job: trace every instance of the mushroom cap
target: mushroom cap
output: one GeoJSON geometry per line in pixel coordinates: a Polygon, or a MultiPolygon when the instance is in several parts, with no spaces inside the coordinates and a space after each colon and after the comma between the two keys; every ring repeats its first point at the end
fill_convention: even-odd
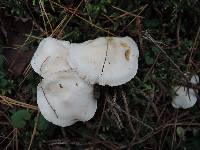
{"type": "Polygon", "coordinates": [[[41,112],[45,119],[59,126],[66,127],[64,126],[69,126],[73,124],[78,121],[87,121],[93,117],[96,111],[97,107],[97,101],[94,99],[93,94],[93,86],[89,85],[76,74],[77,73],[72,72],[68,72],[62,71],[64,72],[59,72],[52,74],[47,78],[43,79],[41,83],[38,85],[37,90],[37,100],[38,106],[41,112]]]}
{"type": "Polygon", "coordinates": [[[48,57],[44,63],[42,65],[40,71],[41,76],[44,78],[46,78],[50,75],[57,72],[62,71],[67,71],[71,69],[67,61],[66,62],[66,58],[58,56],[56,57],[48,57]]]}
{"type": "Polygon", "coordinates": [[[198,75],[193,75],[191,78],[190,82],[193,84],[198,84],[199,83],[199,79],[198,75]]]}
{"type": "Polygon", "coordinates": [[[186,109],[191,107],[194,106],[197,100],[197,98],[193,89],[188,89],[187,91],[187,88],[180,86],[182,87],[177,87],[173,88],[175,89],[177,94],[174,98],[172,102],[173,103],[171,103],[174,108],[181,108],[186,109]]]}
{"type": "Polygon", "coordinates": [[[91,84],[95,84],[115,86],[123,84],[129,81],[134,77],[137,72],[138,66],[138,61],[139,53],[137,45],[130,37],[101,37],[94,40],[90,40],[80,44],[74,43],[70,44],[68,59],[69,65],[83,78],[91,84]]]}
{"type": "Polygon", "coordinates": [[[58,40],[51,37],[46,37],[48,38],[44,38],[40,43],[36,51],[33,56],[31,61],[31,65],[35,72],[36,72],[44,77],[47,74],[43,74],[41,71],[43,66],[44,67],[46,68],[44,72],[48,74],[49,75],[49,72],[51,73],[55,73],[53,72],[58,71],[63,71],[63,66],[69,68],[67,61],[68,47],[70,44],[69,42],[65,41],[58,40]],[[47,67],[46,66],[49,62],[51,64],[47,67]],[[63,61],[59,61],[61,60],[56,57],[60,57],[62,60],[63,61]],[[48,73],[48,67],[50,71],[49,71],[48,73]],[[56,67],[56,70],[54,71],[53,69],[55,69],[56,67]],[[50,66],[52,68],[49,68],[50,66]],[[59,69],[60,68],[62,69],[59,69]]]}

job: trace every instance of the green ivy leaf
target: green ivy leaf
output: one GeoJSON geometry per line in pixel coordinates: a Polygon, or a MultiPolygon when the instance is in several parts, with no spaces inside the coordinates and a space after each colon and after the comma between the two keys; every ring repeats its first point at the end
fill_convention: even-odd
{"type": "Polygon", "coordinates": [[[186,138],[185,137],[185,130],[181,127],[177,127],[176,131],[178,136],[182,139],[186,138]]]}
{"type": "Polygon", "coordinates": [[[37,128],[38,130],[43,131],[47,129],[48,125],[48,123],[45,118],[41,115],[39,117],[37,128]]]}
{"type": "Polygon", "coordinates": [[[152,47],[152,50],[155,56],[160,50],[156,47],[152,47]]]}
{"type": "Polygon", "coordinates": [[[154,18],[155,19],[147,20],[144,22],[145,27],[150,28],[155,28],[159,27],[160,23],[158,19],[154,18]]]}
{"type": "Polygon", "coordinates": [[[145,58],[144,56],[146,64],[148,64],[149,65],[154,63],[154,59],[148,55],[145,55],[145,58]]]}
{"type": "Polygon", "coordinates": [[[26,121],[30,120],[31,116],[31,113],[24,109],[22,110],[16,111],[11,117],[11,121],[13,126],[17,128],[22,128],[26,125],[26,121]]]}
{"type": "Polygon", "coordinates": [[[0,54],[0,69],[3,69],[3,64],[4,66],[5,59],[4,55],[0,54]]]}
{"type": "Polygon", "coordinates": [[[32,5],[35,6],[36,4],[36,0],[32,0],[32,5]]]}
{"type": "Polygon", "coordinates": [[[4,78],[6,76],[5,72],[4,72],[0,70],[0,79],[4,78]]]}
{"type": "Polygon", "coordinates": [[[4,79],[0,79],[0,89],[1,89],[5,88],[8,84],[8,80],[4,79]]]}

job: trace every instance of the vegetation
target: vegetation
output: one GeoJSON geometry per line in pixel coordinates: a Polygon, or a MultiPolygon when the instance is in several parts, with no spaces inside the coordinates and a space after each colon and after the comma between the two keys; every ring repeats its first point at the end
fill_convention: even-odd
{"type": "MultiPolygon", "coordinates": [[[[186,110],[181,110],[174,109],[171,105],[171,101],[175,93],[172,87],[178,85],[190,86],[186,79],[193,74],[200,74],[200,52],[199,48],[200,36],[200,2],[197,0],[173,0],[159,1],[153,0],[149,1],[143,0],[139,1],[133,0],[122,1],[116,0],[83,0],[79,1],[75,0],[26,0],[0,0],[0,9],[0,143],[1,149],[31,149],[35,150],[60,149],[132,149],[136,150],[153,149],[173,150],[177,149],[200,150],[200,105],[199,100],[194,107],[186,110]],[[51,36],[73,42],[81,42],[101,36],[130,36],[136,41],[140,49],[139,70],[135,78],[130,82],[119,87],[105,87],[97,86],[95,89],[98,100],[98,109],[94,118],[85,123],[79,122],[69,127],[61,128],[46,121],[39,113],[36,102],[36,89],[37,85],[40,81],[40,77],[32,70],[29,64],[31,58],[40,40],[47,36],[51,36]]],[[[200,85],[194,88],[200,89],[200,85]]]]}

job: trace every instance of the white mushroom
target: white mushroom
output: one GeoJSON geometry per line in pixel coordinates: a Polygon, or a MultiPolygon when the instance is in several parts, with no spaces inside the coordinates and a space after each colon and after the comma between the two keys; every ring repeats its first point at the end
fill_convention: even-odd
{"type": "MultiPolygon", "coordinates": [[[[181,108],[186,109],[194,106],[197,100],[197,97],[195,91],[191,88],[187,89],[186,87],[181,86],[179,87],[174,87],[174,91],[175,90],[177,95],[173,98],[172,103],[171,103],[174,108],[181,108]]],[[[198,76],[194,75],[191,79],[191,83],[196,84],[200,81],[199,80],[198,76]]]]}
{"type": "Polygon", "coordinates": [[[51,37],[47,37],[41,41],[31,61],[31,65],[35,72],[36,72],[42,76],[43,77],[45,77],[51,74],[52,73],[59,71],[67,70],[70,68],[67,62],[67,59],[68,47],[70,44],[69,42],[65,41],[58,40],[51,37]]]}
{"type": "Polygon", "coordinates": [[[71,69],[70,66],[69,66],[67,61],[66,58],[57,56],[58,57],[48,57],[44,63],[42,65],[40,71],[41,76],[44,78],[45,78],[54,73],[61,71],[67,71],[71,69]]]}
{"type": "Polygon", "coordinates": [[[102,37],[94,40],[90,40],[80,44],[76,43],[71,43],[69,50],[68,61],[69,65],[76,71],[77,71],[79,75],[91,84],[95,84],[115,86],[123,84],[129,81],[134,77],[137,72],[138,66],[138,61],[139,53],[137,45],[130,37],[102,37]]]}
{"type": "Polygon", "coordinates": [[[190,82],[193,84],[198,84],[199,83],[199,79],[198,75],[193,75],[191,78],[190,82]]]}
{"type": "Polygon", "coordinates": [[[176,90],[176,94],[177,94],[174,98],[172,102],[172,106],[175,108],[181,108],[186,109],[194,106],[197,100],[197,98],[193,89],[188,89],[184,87],[180,86],[182,87],[175,87],[174,89],[176,90]]]}
{"type": "Polygon", "coordinates": [[[93,97],[93,87],[77,76],[77,74],[73,72],[59,72],[52,74],[47,78],[43,79],[41,83],[38,85],[37,90],[37,100],[38,106],[41,112],[45,119],[55,124],[63,127],[72,125],[73,124],[78,121],[87,121],[93,117],[97,108],[97,103],[95,99],[93,97]]]}

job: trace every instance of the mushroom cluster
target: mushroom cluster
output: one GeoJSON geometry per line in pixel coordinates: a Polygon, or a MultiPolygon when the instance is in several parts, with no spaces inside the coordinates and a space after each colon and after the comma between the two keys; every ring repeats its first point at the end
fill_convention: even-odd
{"type": "MultiPolygon", "coordinates": [[[[197,100],[197,93],[199,92],[195,92],[195,90],[191,88],[187,88],[182,86],[179,87],[178,86],[174,87],[175,92],[176,90],[176,95],[172,101],[171,103],[174,108],[179,108],[186,109],[194,106],[197,100]]],[[[192,84],[197,85],[199,82],[199,77],[197,75],[193,75],[190,81],[192,84]]]]}
{"type": "Polygon", "coordinates": [[[87,121],[93,117],[97,108],[97,102],[93,95],[93,84],[116,86],[123,84],[131,80],[136,75],[138,67],[138,61],[139,53],[137,45],[130,37],[101,37],[81,43],[72,43],[55,39],[50,37],[47,37],[41,41],[31,61],[31,65],[35,72],[42,76],[43,78],[37,88],[37,102],[40,110],[45,119],[55,124],[63,127],[71,125],[78,121],[87,121]]]}

